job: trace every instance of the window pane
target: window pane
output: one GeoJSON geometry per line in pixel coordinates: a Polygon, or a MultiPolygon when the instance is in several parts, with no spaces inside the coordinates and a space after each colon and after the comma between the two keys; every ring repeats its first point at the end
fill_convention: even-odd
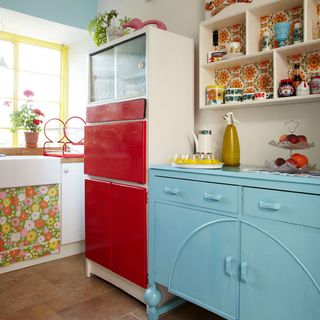
{"type": "Polygon", "coordinates": [[[45,116],[43,122],[44,120],[44,123],[53,118],[59,118],[60,116],[60,106],[57,102],[56,104],[52,103],[46,103],[40,102],[42,103],[37,103],[37,107],[43,112],[45,116]]]}
{"type": "Polygon", "coordinates": [[[12,102],[11,100],[0,99],[0,127],[5,128],[9,128],[11,127],[11,123],[9,115],[11,114],[13,109],[12,102]]]}
{"type": "Polygon", "coordinates": [[[8,41],[0,40],[0,60],[2,56],[4,60],[7,65],[7,67],[12,69],[13,67],[13,43],[12,43],[8,41]]]}
{"type": "Polygon", "coordinates": [[[13,70],[8,69],[1,67],[0,68],[0,97],[3,98],[8,98],[8,99],[13,97],[13,70]]]}
{"type": "Polygon", "coordinates": [[[20,69],[26,71],[38,72],[43,73],[55,75],[60,75],[60,51],[55,49],[51,49],[28,44],[21,43],[19,47],[20,59],[19,64],[20,62],[20,69]]]}
{"type": "Polygon", "coordinates": [[[9,129],[0,129],[0,147],[5,147],[12,146],[12,134],[9,129]]]}
{"type": "Polygon", "coordinates": [[[23,92],[28,89],[34,92],[34,99],[47,101],[54,102],[59,102],[60,98],[60,77],[44,75],[23,72],[19,72],[19,99],[24,98],[23,92]]]}

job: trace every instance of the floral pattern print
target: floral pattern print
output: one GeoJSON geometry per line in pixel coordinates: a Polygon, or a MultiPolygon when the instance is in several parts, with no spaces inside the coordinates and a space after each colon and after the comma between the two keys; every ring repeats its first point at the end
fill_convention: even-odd
{"type": "Polygon", "coordinates": [[[304,80],[308,82],[311,80],[312,73],[320,73],[320,50],[316,50],[318,51],[307,52],[309,53],[299,54],[293,55],[288,57],[288,62],[289,66],[288,71],[288,76],[289,78],[293,78],[294,74],[294,65],[299,63],[300,67],[300,77],[304,80]]]}
{"type": "Polygon", "coordinates": [[[273,91],[273,68],[272,61],[266,60],[258,63],[254,63],[243,65],[236,64],[230,67],[217,70],[215,77],[217,85],[221,85],[225,87],[242,88],[244,93],[248,93],[260,91],[264,91],[269,92],[273,91]]]}
{"type": "Polygon", "coordinates": [[[254,1],[252,0],[206,0],[205,3],[205,11],[207,12],[211,12],[212,17],[213,16],[215,15],[225,8],[233,4],[238,3],[250,3],[254,1]]]}
{"type": "Polygon", "coordinates": [[[273,49],[279,47],[278,41],[276,40],[274,30],[274,25],[279,22],[286,22],[290,21],[291,25],[290,29],[289,38],[285,44],[293,44],[294,24],[300,22],[303,26],[303,6],[297,6],[292,8],[278,12],[271,15],[260,17],[260,49],[262,49],[262,35],[264,31],[269,31],[271,36],[271,45],[273,49]]]}
{"type": "Polygon", "coordinates": [[[230,27],[225,28],[221,29],[218,30],[218,44],[219,48],[224,49],[226,48],[226,44],[229,42],[240,42],[240,51],[245,53],[245,23],[240,23],[242,24],[237,24],[230,27]]]}
{"type": "Polygon", "coordinates": [[[59,192],[58,185],[35,186],[0,189],[0,266],[6,266],[16,262],[32,259],[53,253],[59,252],[60,246],[60,223],[59,192]]]}

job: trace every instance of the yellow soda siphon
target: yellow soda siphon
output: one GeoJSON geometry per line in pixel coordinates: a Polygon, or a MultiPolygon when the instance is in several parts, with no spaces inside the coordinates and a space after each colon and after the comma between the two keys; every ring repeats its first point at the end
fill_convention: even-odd
{"type": "Polygon", "coordinates": [[[223,118],[227,121],[227,125],[225,129],[222,150],[222,162],[223,160],[225,166],[236,167],[240,165],[240,147],[239,140],[235,123],[241,123],[235,119],[233,114],[234,113],[230,112],[226,114],[225,114],[223,118]]]}

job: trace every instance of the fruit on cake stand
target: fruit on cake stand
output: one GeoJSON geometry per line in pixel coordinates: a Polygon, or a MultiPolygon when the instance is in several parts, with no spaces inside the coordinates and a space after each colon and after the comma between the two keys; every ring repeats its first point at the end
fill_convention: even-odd
{"type": "Polygon", "coordinates": [[[267,171],[289,173],[302,173],[310,171],[315,169],[317,167],[314,165],[310,165],[308,157],[304,155],[292,150],[299,150],[308,149],[315,146],[314,143],[309,143],[307,137],[304,135],[296,135],[295,131],[299,125],[299,123],[292,120],[285,123],[288,127],[290,132],[288,135],[284,134],[279,137],[278,141],[273,140],[268,143],[273,146],[278,148],[290,150],[290,157],[286,159],[282,158],[278,158],[272,161],[265,161],[265,167],[267,171]]]}

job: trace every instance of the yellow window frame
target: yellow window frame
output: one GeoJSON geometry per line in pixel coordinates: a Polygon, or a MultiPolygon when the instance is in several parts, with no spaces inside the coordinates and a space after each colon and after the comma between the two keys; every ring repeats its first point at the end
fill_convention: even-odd
{"type": "MultiPolygon", "coordinates": [[[[14,83],[13,106],[13,110],[17,110],[18,106],[18,74],[19,68],[18,53],[18,43],[24,43],[44,47],[46,48],[59,50],[61,54],[60,67],[60,118],[62,121],[66,121],[68,117],[68,73],[69,65],[68,61],[69,51],[69,47],[63,44],[59,44],[47,41],[32,38],[11,33],[2,31],[0,31],[0,40],[4,40],[12,42],[14,47],[14,64],[13,68],[14,72],[14,83]]],[[[18,132],[13,134],[13,147],[18,147],[18,132]]]]}

